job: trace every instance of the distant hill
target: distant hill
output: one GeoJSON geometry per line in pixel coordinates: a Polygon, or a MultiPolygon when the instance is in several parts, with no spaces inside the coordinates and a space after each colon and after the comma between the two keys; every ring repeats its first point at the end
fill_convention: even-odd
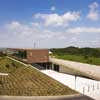
{"type": "Polygon", "coordinates": [[[72,47],[73,46],[65,48],[51,49],[51,51],[55,54],[65,54],[78,55],[84,56],[95,57],[100,57],[100,48],[90,48],[88,47],[84,48],[72,47]]]}
{"type": "Polygon", "coordinates": [[[0,51],[6,50],[6,48],[0,48],[0,51]]]}
{"type": "Polygon", "coordinates": [[[75,61],[85,63],[91,64],[100,65],[100,48],[90,48],[88,47],[84,48],[72,47],[69,47],[65,48],[61,48],[51,49],[51,50],[53,54],[51,54],[57,58],[67,60],[75,61]]]}

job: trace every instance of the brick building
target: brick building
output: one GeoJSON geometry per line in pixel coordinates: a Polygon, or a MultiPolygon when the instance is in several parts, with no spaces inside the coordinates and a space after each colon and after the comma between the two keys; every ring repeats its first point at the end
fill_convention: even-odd
{"type": "Polygon", "coordinates": [[[45,63],[49,62],[49,56],[48,49],[34,49],[30,50],[27,50],[27,59],[29,63],[45,63]]]}
{"type": "Polygon", "coordinates": [[[59,71],[59,66],[55,64],[52,64],[49,60],[49,50],[47,49],[21,49],[13,48],[15,49],[10,48],[8,49],[7,49],[6,53],[11,56],[18,60],[28,63],[41,70],[44,69],[51,69],[57,71],[59,71]]]}
{"type": "Polygon", "coordinates": [[[27,62],[28,63],[48,63],[49,61],[49,50],[47,49],[11,49],[11,48],[7,50],[8,54],[12,55],[20,59],[22,59],[22,60],[27,62]]]}

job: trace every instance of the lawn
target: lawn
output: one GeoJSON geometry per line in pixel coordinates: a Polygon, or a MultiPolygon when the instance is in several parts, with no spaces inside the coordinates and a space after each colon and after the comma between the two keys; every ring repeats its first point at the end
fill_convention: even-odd
{"type": "Polygon", "coordinates": [[[61,95],[66,95],[77,94],[77,92],[61,84],[57,81],[52,79],[52,78],[49,77],[37,70],[29,66],[26,66],[15,61],[13,61],[10,59],[6,57],[2,57],[4,58],[0,58],[0,72],[4,73],[8,73],[8,76],[0,76],[0,95],[8,95],[21,96],[25,95],[23,96],[44,96],[61,95]]]}
{"type": "Polygon", "coordinates": [[[59,54],[61,55],[57,54],[59,55],[55,54],[54,55],[55,57],[61,59],[75,61],[85,63],[97,65],[100,65],[100,58],[94,57],[86,57],[78,55],[74,55],[66,54],[59,54]]]}

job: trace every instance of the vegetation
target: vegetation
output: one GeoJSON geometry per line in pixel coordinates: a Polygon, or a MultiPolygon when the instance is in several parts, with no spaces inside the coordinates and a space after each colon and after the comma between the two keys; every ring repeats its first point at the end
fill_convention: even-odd
{"type": "Polygon", "coordinates": [[[53,49],[50,50],[53,52],[53,56],[57,57],[58,58],[67,60],[76,61],[84,63],[95,64],[96,65],[100,65],[100,49],[98,48],[83,48],[73,47],[69,47],[67,48],[53,49]]]}
{"type": "Polygon", "coordinates": [[[19,52],[12,54],[15,56],[19,58],[25,59],[27,54],[26,55],[26,51],[17,51],[19,52]]]}
{"type": "Polygon", "coordinates": [[[5,54],[4,53],[0,51],[0,57],[3,57],[7,55],[5,54]]]}
{"type": "Polygon", "coordinates": [[[35,69],[30,66],[26,66],[17,62],[11,60],[6,57],[0,59],[0,72],[7,73],[8,73],[8,76],[1,76],[0,74],[0,95],[18,95],[23,96],[21,95],[30,96],[42,96],[46,95],[44,96],[51,95],[67,95],[74,94],[78,93],[76,92],[54,80],[42,73],[35,69]]]}
{"type": "Polygon", "coordinates": [[[18,68],[20,67],[18,66],[23,67],[25,66],[17,62],[13,61],[9,59],[5,56],[5,57],[0,58],[0,72],[5,73],[15,73],[13,72],[17,70],[17,68],[18,68]]]}

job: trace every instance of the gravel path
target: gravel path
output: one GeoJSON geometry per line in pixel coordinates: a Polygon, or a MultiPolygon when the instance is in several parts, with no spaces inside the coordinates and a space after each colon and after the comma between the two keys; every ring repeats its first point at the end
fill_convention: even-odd
{"type": "Polygon", "coordinates": [[[54,58],[50,58],[50,61],[53,63],[66,66],[66,67],[73,68],[71,69],[76,70],[86,74],[87,75],[93,78],[93,79],[100,80],[100,66],[88,64],[82,63],[71,61],[59,59],[54,58]]]}

